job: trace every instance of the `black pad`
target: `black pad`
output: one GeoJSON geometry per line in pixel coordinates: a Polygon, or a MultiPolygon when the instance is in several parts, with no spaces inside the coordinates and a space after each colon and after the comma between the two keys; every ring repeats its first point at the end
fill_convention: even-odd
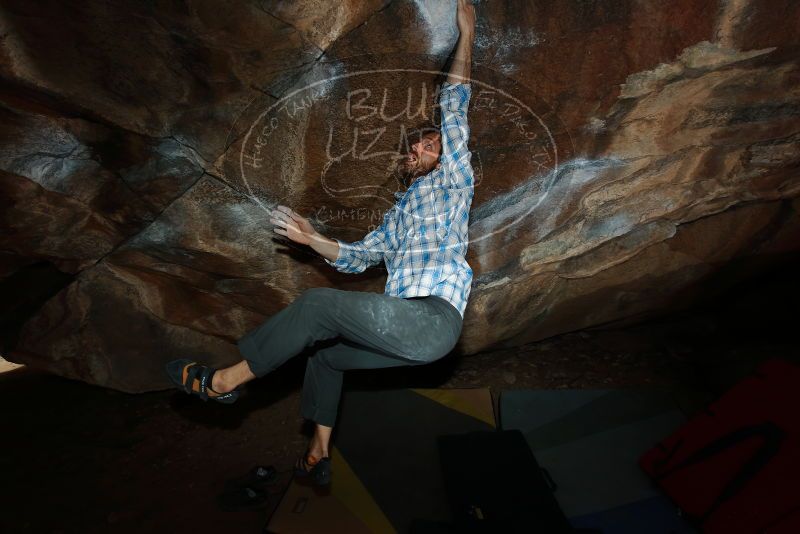
{"type": "Polygon", "coordinates": [[[482,431],[463,434],[442,436],[438,438],[441,462],[445,480],[445,487],[458,531],[473,533],[518,533],[545,532],[549,534],[573,532],[572,528],[559,506],[543,473],[521,432],[517,430],[501,431],[482,431]]]}

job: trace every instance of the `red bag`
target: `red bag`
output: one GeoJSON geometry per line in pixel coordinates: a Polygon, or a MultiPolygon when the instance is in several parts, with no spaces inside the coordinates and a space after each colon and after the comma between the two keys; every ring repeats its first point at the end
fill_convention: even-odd
{"type": "Polygon", "coordinates": [[[641,457],[638,463],[672,499],[690,521],[708,534],[757,533],[779,534],[800,532],[800,393],[800,367],[785,360],[772,359],[763,363],[754,374],[739,383],[708,408],[704,414],[698,415],[641,457]]]}

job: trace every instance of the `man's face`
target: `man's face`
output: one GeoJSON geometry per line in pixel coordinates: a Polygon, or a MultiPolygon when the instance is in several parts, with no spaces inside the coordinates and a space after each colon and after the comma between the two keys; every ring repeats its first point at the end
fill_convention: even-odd
{"type": "Polygon", "coordinates": [[[413,144],[410,145],[408,154],[405,154],[398,162],[397,167],[400,173],[406,180],[408,185],[416,178],[427,174],[439,166],[439,159],[441,152],[440,133],[429,132],[424,134],[415,142],[410,140],[413,144]]]}

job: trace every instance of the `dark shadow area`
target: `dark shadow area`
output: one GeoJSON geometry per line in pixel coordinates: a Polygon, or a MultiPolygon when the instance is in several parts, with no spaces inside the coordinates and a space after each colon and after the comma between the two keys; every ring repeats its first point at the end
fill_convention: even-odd
{"type": "MultiPolygon", "coordinates": [[[[695,387],[720,395],[753,371],[762,361],[776,357],[800,362],[800,346],[796,326],[796,318],[800,313],[800,254],[795,253],[776,258],[749,258],[731,262],[700,282],[704,286],[702,291],[689,287],[683,292],[689,295],[705,294],[704,299],[690,301],[690,308],[639,323],[616,326],[608,325],[586,331],[600,336],[613,332],[624,332],[627,336],[649,339],[653,345],[662,348],[677,360],[687,365],[691,375],[696,378],[695,387]]],[[[675,301],[685,305],[687,296],[676,293],[675,301]]]]}
{"type": "Polygon", "coordinates": [[[74,276],[60,271],[51,263],[46,261],[42,261],[24,266],[9,276],[0,280],[0,337],[0,349],[5,355],[16,345],[20,331],[25,322],[33,316],[48,299],[55,295],[74,280],[74,276]]]}
{"type": "MultiPolygon", "coordinates": [[[[300,415],[300,395],[306,360],[322,342],[263,379],[249,383],[242,398],[233,406],[201,401],[176,391],[130,395],[22,368],[0,375],[0,417],[4,424],[4,453],[0,458],[4,481],[0,494],[6,512],[0,519],[1,532],[183,532],[189,524],[194,532],[230,531],[258,533],[277,504],[288,482],[293,461],[305,448],[304,422],[300,415]],[[275,465],[281,473],[265,508],[232,513],[220,511],[215,500],[226,480],[243,474],[254,465],[275,465]]],[[[725,283],[726,271],[705,283],[720,285],[715,297],[686,310],[636,324],[614,325],[561,335],[528,345],[462,357],[452,354],[430,365],[346,372],[346,390],[417,388],[486,387],[494,394],[511,389],[574,389],[644,387],[680,392],[681,407],[688,416],[702,409],[766,359],[776,357],[800,361],[795,325],[800,292],[797,276],[800,260],[793,256],[777,267],[756,269],[745,282],[725,283]]]]}

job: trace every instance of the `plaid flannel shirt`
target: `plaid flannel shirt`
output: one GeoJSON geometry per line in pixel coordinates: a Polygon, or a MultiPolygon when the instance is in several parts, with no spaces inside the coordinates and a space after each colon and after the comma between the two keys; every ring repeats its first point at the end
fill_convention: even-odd
{"type": "Polygon", "coordinates": [[[416,179],[404,194],[396,193],[399,200],[384,216],[382,224],[358,242],[348,243],[336,239],[339,245],[339,253],[335,261],[323,258],[340,272],[359,273],[384,260],[388,274],[384,293],[403,298],[418,296],[437,295],[449,301],[459,312],[463,318],[471,287],[473,272],[465,258],[468,244],[468,221],[474,190],[471,154],[467,147],[470,131],[467,121],[467,113],[471,92],[470,84],[444,82],[439,95],[439,104],[441,111],[441,143],[440,168],[416,179]]]}

